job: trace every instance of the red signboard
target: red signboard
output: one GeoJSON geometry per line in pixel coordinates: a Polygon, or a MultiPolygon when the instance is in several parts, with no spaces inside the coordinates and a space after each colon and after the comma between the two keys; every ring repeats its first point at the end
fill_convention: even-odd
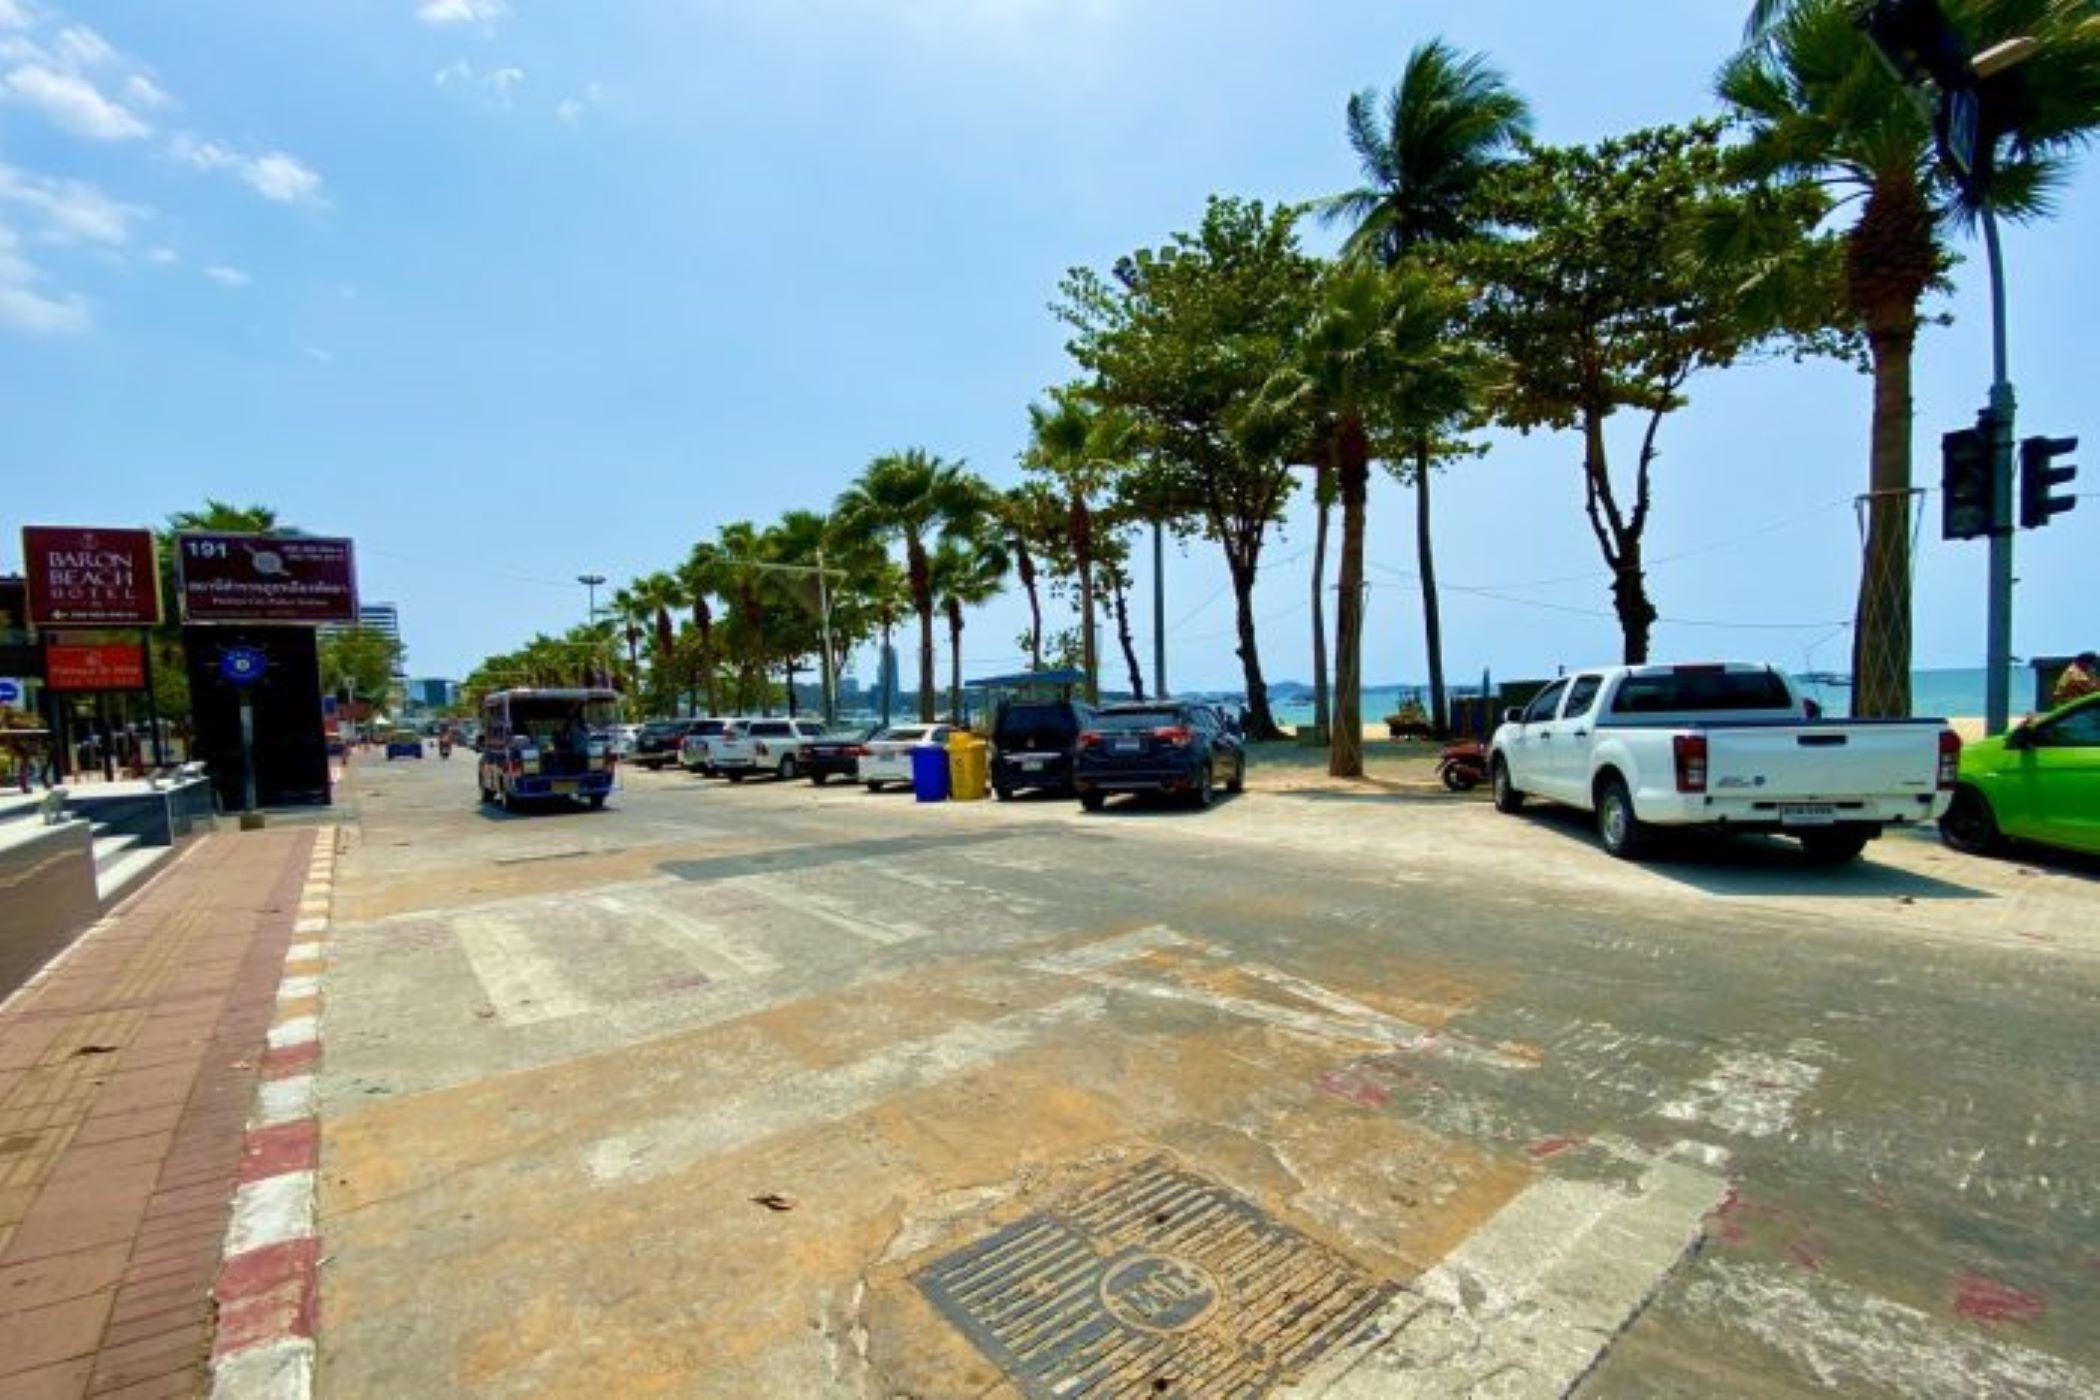
{"type": "Polygon", "coordinates": [[[31,526],[23,528],[23,546],[28,588],[29,621],[35,626],[147,626],[159,623],[162,617],[153,533],[147,530],[31,526]]]}
{"type": "Polygon", "coordinates": [[[175,538],[183,618],[192,623],[267,622],[298,624],[357,623],[358,617],[353,545],[348,539],[242,534],[183,533],[175,538]]]}
{"type": "Polygon", "coordinates": [[[91,645],[53,644],[46,649],[46,684],[52,691],[137,691],[145,689],[143,650],[138,644],[99,644],[91,645]]]}

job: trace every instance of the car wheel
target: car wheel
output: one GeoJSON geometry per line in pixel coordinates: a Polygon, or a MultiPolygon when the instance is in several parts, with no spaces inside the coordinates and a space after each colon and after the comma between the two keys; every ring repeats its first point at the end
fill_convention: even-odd
{"type": "Polygon", "coordinates": [[[882,782],[874,780],[868,780],[863,784],[869,793],[877,793],[881,791],[884,785],[882,782]]]}
{"type": "Polygon", "coordinates": [[[1104,806],[1106,801],[1106,794],[1098,791],[1081,793],[1079,800],[1084,810],[1090,812],[1100,812],[1104,806]]]}
{"type": "Polygon", "coordinates": [[[1227,785],[1227,791],[1235,795],[1244,791],[1246,772],[1246,763],[1244,755],[1240,755],[1236,761],[1233,773],[1227,785]]]}
{"type": "Polygon", "coordinates": [[[590,809],[594,811],[603,810],[606,804],[607,798],[602,794],[595,794],[588,797],[587,802],[590,809]]]}
{"type": "Polygon", "coordinates": [[[820,787],[827,785],[831,776],[828,771],[816,771],[809,775],[811,784],[820,787]]]}
{"type": "Polygon", "coordinates": [[[745,774],[740,771],[736,772],[731,772],[724,775],[733,784],[739,784],[743,781],[745,774]]]}
{"type": "Polygon", "coordinates": [[[1638,820],[1630,794],[1622,778],[1610,774],[1598,786],[1596,798],[1596,817],[1600,839],[1607,853],[1619,859],[1633,859],[1642,854],[1648,842],[1648,829],[1638,820]]]}
{"type": "Polygon", "coordinates": [[[1838,828],[1826,830],[1802,832],[1798,838],[1805,857],[1811,864],[1824,865],[1842,864],[1857,858],[1863,851],[1871,837],[1871,833],[1864,830],[1838,828]]]}
{"type": "Polygon", "coordinates": [[[1212,806],[1214,799],[1214,780],[1213,765],[1206,763],[1200,773],[1190,797],[1190,805],[1198,810],[1205,810],[1212,806]]]}
{"type": "Polygon", "coordinates": [[[1440,775],[1443,783],[1447,790],[1457,793],[1470,792],[1478,783],[1471,771],[1455,764],[1445,764],[1440,775]]]}
{"type": "Polygon", "coordinates": [[[1509,814],[1519,811],[1525,803],[1526,794],[1513,786],[1506,760],[1498,755],[1493,759],[1491,769],[1491,782],[1493,797],[1493,804],[1498,812],[1509,814]]]}
{"type": "Polygon", "coordinates": [[[1014,795],[1014,790],[1007,786],[995,786],[994,791],[995,798],[999,801],[1010,801],[1014,795]]]}
{"type": "Polygon", "coordinates": [[[2002,847],[2003,838],[1987,799],[1975,787],[1964,785],[1955,789],[1948,809],[1938,822],[1941,839],[1950,848],[1964,853],[1979,855],[1991,854],[2002,847]]]}
{"type": "Polygon", "coordinates": [[[783,781],[791,780],[797,775],[798,769],[796,761],[792,755],[782,757],[777,767],[776,772],[779,779],[783,781]]]}

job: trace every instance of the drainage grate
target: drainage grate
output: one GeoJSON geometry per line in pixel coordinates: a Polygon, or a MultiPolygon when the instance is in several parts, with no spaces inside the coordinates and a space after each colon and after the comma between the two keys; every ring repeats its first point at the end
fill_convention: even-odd
{"type": "Polygon", "coordinates": [[[1361,1329],[1391,1292],[1340,1255],[1275,1221],[1243,1198],[1162,1158],[1144,1163],[1064,1208],[1027,1217],[926,1267],[916,1281],[931,1303],[1035,1400],[1065,1400],[1078,1396],[1261,1396],[1361,1329]]]}

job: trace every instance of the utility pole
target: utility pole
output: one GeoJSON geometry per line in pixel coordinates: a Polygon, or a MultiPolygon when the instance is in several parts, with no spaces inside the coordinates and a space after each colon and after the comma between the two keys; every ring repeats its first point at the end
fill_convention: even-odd
{"type": "MultiPolygon", "coordinates": [[[[595,596],[596,588],[607,581],[604,575],[593,573],[586,573],[577,576],[577,581],[587,587],[587,628],[594,628],[597,615],[595,596]]],[[[597,655],[594,648],[591,659],[592,679],[597,679],[600,669],[610,669],[604,666],[604,659],[597,655]]]]}
{"type": "Polygon", "coordinates": [[[1152,523],[1153,568],[1154,690],[1162,699],[1171,693],[1167,682],[1166,663],[1164,565],[1164,529],[1162,520],[1155,519],[1152,523]]]}
{"type": "Polygon", "coordinates": [[[1989,538],[1987,623],[1986,732],[1992,736],[2006,731],[2010,720],[2009,691],[2013,573],[2013,538],[2015,529],[2013,464],[2015,392],[2009,379],[2003,266],[1998,225],[1993,207],[1987,200],[1981,207],[1981,222],[1987,251],[1992,315],[1993,380],[1988,399],[1994,425],[1991,442],[1993,525],[1989,538]]]}

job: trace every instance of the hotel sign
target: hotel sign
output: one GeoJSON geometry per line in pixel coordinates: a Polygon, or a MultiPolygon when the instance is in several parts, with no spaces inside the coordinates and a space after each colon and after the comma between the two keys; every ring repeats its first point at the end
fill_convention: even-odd
{"type": "Polygon", "coordinates": [[[29,526],[22,529],[30,624],[41,627],[138,627],[156,625],[162,620],[154,536],[149,530],[29,526]]]}

